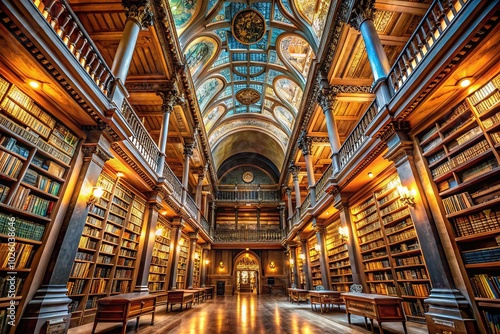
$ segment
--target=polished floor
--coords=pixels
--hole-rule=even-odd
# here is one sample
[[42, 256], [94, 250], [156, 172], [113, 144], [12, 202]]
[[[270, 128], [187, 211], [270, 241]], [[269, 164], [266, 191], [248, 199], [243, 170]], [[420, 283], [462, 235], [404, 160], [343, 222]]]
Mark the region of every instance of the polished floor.
[[[126, 333], [151, 334], [161, 334], [165, 333], [178, 334], [226, 334], [281, 333], [294, 334], [339, 333], [366, 334], [371, 333], [370, 329], [365, 329], [363, 317], [352, 316], [352, 324], [348, 324], [344, 308], [323, 314], [312, 311], [309, 304], [302, 303], [298, 305], [289, 303], [284, 295], [259, 295], [249, 293], [232, 296], [219, 296], [186, 310], [178, 311], [178, 305], [174, 306], [173, 312], [166, 312], [166, 306], [161, 306], [157, 309], [154, 325], [150, 325], [151, 316], [145, 316], [141, 318], [139, 328], [135, 332], [135, 320], [128, 321]], [[108, 334], [121, 333], [122, 328], [120, 324], [110, 324], [102, 323], [97, 326], [96, 333], [104, 333]], [[403, 333], [402, 323], [383, 323], [384, 333], [392, 334]], [[425, 325], [410, 322], [407, 326], [409, 334], [421, 334], [428, 333]], [[92, 323], [71, 329], [68, 334], [86, 334], [91, 333]], [[378, 323], [374, 326], [375, 333], [379, 333]]]

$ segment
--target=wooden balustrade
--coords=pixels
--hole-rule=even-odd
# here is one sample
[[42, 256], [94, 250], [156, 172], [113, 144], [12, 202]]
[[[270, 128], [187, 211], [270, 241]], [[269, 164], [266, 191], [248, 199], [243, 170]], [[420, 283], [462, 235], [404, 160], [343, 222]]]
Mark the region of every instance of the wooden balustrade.
[[277, 202], [281, 200], [280, 192], [278, 190], [274, 190], [260, 189], [261, 190], [253, 189], [240, 189], [236, 190], [221, 190], [217, 192], [217, 199], [223, 201], [254, 201]]
[[109, 68], [90, 37], [81, 24], [74, 13], [68, 5], [65, 0], [32, 0], [33, 4], [36, 6], [47, 23], [51, 26], [55, 33], [80, 64], [83, 69], [87, 72], [92, 80], [100, 90], [108, 97], [110, 84], [115, 80]]
[[214, 235], [214, 240], [218, 242], [281, 242], [285, 236], [285, 232], [282, 230], [215, 230]]
[[172, 196], [180, 203], [182, 199], [182, 185], [180, 181], [170, 168], [167, 163], [165, 163], [163, 172], [163, 176], [165, 180], [165, 182], [169, 185], [172, 190]]
[[189, 194], [186, 194], [186, 198], [185, 207], [190, 214], [193, 218], [197, 219], [198, 215], [198, 208], [195, 202]]
[[409, 40], [398, 58], [391, 69], [388, 76], [389, 84], [395, 95], [408, 79], [417, 67], [440, 38], [466, 4], [467, 0], [440, 0], [433, 3], [425, 15], [419, 26]]
[[332, 165], [330, 164], [316, 184], [316, 200], [318, 201], [322, 199], [322, 198], [325, 194], [326, 185], [328, 184], [328, 181], [332, 175]]

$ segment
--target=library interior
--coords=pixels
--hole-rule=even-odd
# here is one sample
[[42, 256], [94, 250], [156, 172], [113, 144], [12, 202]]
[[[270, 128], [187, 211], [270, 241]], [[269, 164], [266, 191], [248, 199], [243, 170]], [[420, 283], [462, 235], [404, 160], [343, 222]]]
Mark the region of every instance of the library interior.
[[364, 333], [500, 334], [500, 49], [500, 0], [1, 0], [0, 9], [0, 334], [29, 333]]

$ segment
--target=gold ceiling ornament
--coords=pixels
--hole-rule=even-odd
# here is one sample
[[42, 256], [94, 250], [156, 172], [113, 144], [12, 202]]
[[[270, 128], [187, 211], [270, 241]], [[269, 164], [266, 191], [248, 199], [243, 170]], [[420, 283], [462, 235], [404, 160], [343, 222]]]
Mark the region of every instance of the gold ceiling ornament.
[[249, 171], [246, 172], [242, 174], [242, 179], [245, 183], [249, 183], [253, 181], [254, 177], [254, 175]]
[[236, 93], [236, 98], [241, 104], [246, 105], [250, 105], [255, 103], [260, 100], [261, 96], [259, 92], [257, 90], [250, 88], [244, 88]]
[[257, 11], [253, 9], [244, 9], [236, 14], [232, 22], [232, 33], [235, 38], [239, 42], [243, 44], [248, 45], [256, 43], [262, 39], [266, 31], [266, 23], [264, 18], [262, 14]]

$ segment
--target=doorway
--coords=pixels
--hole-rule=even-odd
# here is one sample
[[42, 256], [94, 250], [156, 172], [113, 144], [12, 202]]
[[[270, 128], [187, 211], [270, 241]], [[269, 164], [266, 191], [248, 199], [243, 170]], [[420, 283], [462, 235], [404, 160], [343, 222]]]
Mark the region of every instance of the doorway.
[[260, 269], [259, 260], [257, 256], [249, 252], [246, 252], [237, 256], [235, 263], [235, 277], [236, 291], [239, 293], [252, 293], [259, 294], [259, 290], [260, 284], [259, 280], [260, 276]]

